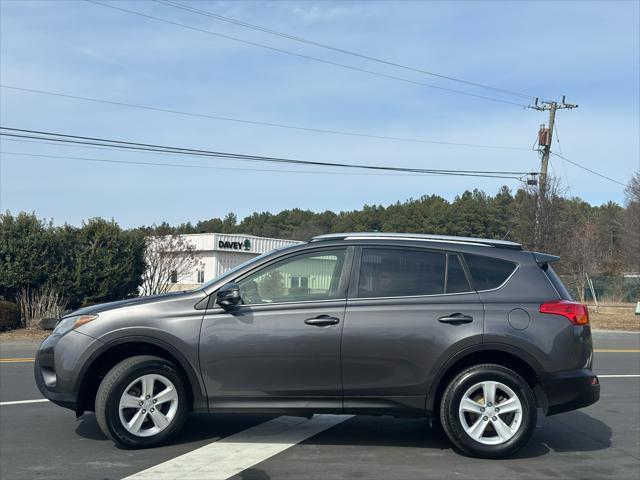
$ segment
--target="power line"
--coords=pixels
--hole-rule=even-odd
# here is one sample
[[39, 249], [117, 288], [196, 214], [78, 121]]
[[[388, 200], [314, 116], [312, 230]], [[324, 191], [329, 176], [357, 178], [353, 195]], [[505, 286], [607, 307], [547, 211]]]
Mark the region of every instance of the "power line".
[[[138, 165], [145, 165], [179, 167], [184, 166], [190, 168], [198, 168], [247, 171], [294, 173], [310, 173], [344, 175], [373, 176], [436, 176], [443, 173], [420, 173], [420, 172], [404, 174], [400, 173], [365, 173], [343, 172], [333, 172], [290, 170], [276, 170], [245, 168], [229, 168], [214, 166], [175, 164], [150, 162], [127, 161], [107, 160], [91, 158], [66, 156], [40, 155], [23, 153], [9, 152], [0, 152], [1, 153], [19, 155], [45, 157], [82, 160], [111, 163], [124, 163]], [[122, 151], [122, 148], [103, 146], [89, 145], [83, 144], [57, 143], [54, 141], [35, 140], [12, 138], [4, 138], [3, 141], [7, 141], [23, 143], [29, 143], [78, 148], [85, 148], [101, 150]], [[130, 150], [126, 149], [127, 153], [134, 153], [164, 155], [176, 155], [193, 156], [192, 154], [170, 151], [153, 150], [149, 151]], [[521, 177], [501, 176], [492, 176], [488, 178], [501, 178], [521, 180]], [[250, 159], [236, 158], [235, 161], [256, 161]], [[527, 175], [536, 175], [535, 172]], [[522, 172], [515, 172], [519, 174]]]
[[536, 174], [528, 172], [513, 172], [491, 171], [429, 169], [420, 169], [414, 168], [351, 164], [346, 163], [313, 161], [276, 157], [272, 157], [251, 155], [159, 145], [107, 139], [101, 138], [62, 134], [51, 132], [11, 128], [7, 127], [0, 127], [0, 135], [9, 137], [86, 145], [105, 146], [123, 149], [167, 153], [239, 160], [248, 160], [265, 162], [341, 168], [348, 168], [383, 171], [418, 173], [430, 173], [444, 175], [496, 178], [508, 178], [521, 180], [521, 176]]
[[627, 187], [624, 183], [602, 174], [571, 160], [555, 152], [551, 152], [551, 154], [556, 156], [567, 162], [568, 162], [577, 167], [587, 171], [602, 178], [606, 179], [622, 186]]
[[[3, 141], [49, 145], [65, 147], [94, 149], [99, 150], [122, 151], [122, 149], [115, 146], [106, 146], [106, 144], [95, 145], [91, 144], [60, 143], [53, 141], [26, 139], [30, 137], [24, 137], [20, 138], [4, 138]], [[129, 153], [136, 153], [148, 155], [149, 153], [157, 155], [174, 155], [195, 156], [187, 152], [155, 150], [133, 150], [125, 149]], [[501, 176], [496, 178], [505, 178], [522, 180], [522, 177]], [[233, 158], [237, 161], [256, 161], [256, 160], [245, 158]], [[438, 173], [423, 173], [420, 175], [431, 176], [439, 175]], [[526, 175], [535, 176], [538, 172], [527, 172]], [[513, 174], [521, 175], [525, 175], [523, 172], [513, 172]], [[506, 174], [511, 172], [494, 172], [501, 174]], [[234, 167], [232, 170], [243, 170]], [[248, 169], [250, 170], [263, 171], [259, 169]], [[295, 173], [300, 172], [296, 170], [290, 172]], [[393, 176], [392, 174], [378, 174]], [[65, 156], [64, 158], [73, 158]], [[272, 170], [263, 170], [267, 172]], [[273, 170], [277, 172], [282, 170]], [[337, 174], [339, 172], [330, 172]], [[379, 175], [377, 174], [368, 174], [371, 175]], [[399, 174], [397, 176], [404, 176]], [[493, 176], [488, 178], [494, 178]]]
[[518, 103], [507, 100], [472, 93], [417, 81], [401, 77], [328, 60], [260, 43], [247, 40], [201, 28], [165, 19], [148, 14], [104, 3], [94, 0], [86, 0], [87, 2], [116, 10], [187, 29], [242, 43], [248, 45], [265, 49], [338, 67], [369, 74], [384, 78], [391, 79], [417, 85], [491, 101], [506, 104], [527, 108], [526, 104]]
[[95, 162], [134, 165], [159, 166], [174, 167], [194, 169], [228, 170], [237, 171], [265, 172], [282, 173], [318, 174], [325, 175], [346, 175], [369, 176], [434, 176], [437, 174], [421, 173], [408, 174], [398, 173], [372, 173], [338, 172], [295, 170], [270, 169], [226, 167], [175, 163], [155, 162], [147, 162], [123, 160], [103, 159], [84, 157], [51, 155], [20, 152], [0, 151], [0, 154], [34, 157], [62, 159]]
[[[115, 146], [106, 146], [106, 144], [95, 145], [87, 144], [63, 143], [54, 141], [50, 141], [29, 139], [25, 138], [20, 139], [16, 138], [3, 138], [2, 141], [6, 141], [22, 143], [26, 143], [57, 146], [58, 147], [87, 149], [98, 150], [123, 151], [122, 147], [119, 148]], [[147, 155], [151, 154], [155, 155], [172, 156], [171, 155], [193, 157], [194, 155], [186, 152], [182, 153], [178, 151], [148, 150], [142, 150], [124, 149], [129, 153], [134, 153]], [[256, 160], [240, 158], [236, 158], [235, 161], [256, 161]]]
[[[364, 165], [311, 161], [274, 157], [269, 157], [202, 150], [121, 141], [71, 135], [67, 135], [29, 130], [15, 129], [0, 126], [0, 129], [27, 133], [32, 132], [36, 135], [17, 134], [0, 132], [0, 135], [12, 137], [85, 145], [105, 146], [122, 149], [196, 156], [268, 162], [346, 168], [360, 168], [370, 170], [375, 170], [420, 173], [431, 173], [444, 175], [477, 176], [500, 178], [520, 178], [505, 175], [528, 175], [524, 172], [501, 172], [466, 170], [454, 170], [420, 169], [397, 167], [386, 167], [374, 165]], [[54, 138], [53, 135], [64, 138]]]
[[536, 96], [499, 88], [454, 77], [433, 72], [364, 54], [288, 34], [236, 19], [217, 14], [210, 11], [196, 8], [176, 2], [165, 0], [154, 0], [155, 2], [193, 13], [198, 14], [243, 27], [255, 30], [317, 47], [322, 48], [376, 62], [390, 66], [401, 68], [406, 70], [424, 74], [443, 79], [514, 96], [530, 100], [536, 97]]
[[491, 145], [441, 141], [403, 137], [387, 136], [335, 130], [307, 127], [245, 119], [193, 112], [188, 112], [146, 105], [135, 104], [91, 97], [81, 96], [43, 90], [20, 87], [10, 85], [0, 84], [0, 88], [45, 95], [119, 106], [187, 116], [254, 125], [296, 130], [317, 133], [366, 138], [404, 142], [466, 147], [477, 148], [511, 150], [529, 150], [525, 147]]

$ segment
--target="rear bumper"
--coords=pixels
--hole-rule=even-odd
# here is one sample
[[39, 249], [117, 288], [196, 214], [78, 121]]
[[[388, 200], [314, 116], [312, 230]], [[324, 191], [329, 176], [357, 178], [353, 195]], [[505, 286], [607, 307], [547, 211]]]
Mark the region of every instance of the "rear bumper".
[[545, 410], [546, 415], [552, 415], [585, 407], [598, 401], [600, 396], [600, 385], [597, 376], [589, 369], [583, 369], [546, 375], [542, 380], [542, 386], [546, 395], [547, 403]]

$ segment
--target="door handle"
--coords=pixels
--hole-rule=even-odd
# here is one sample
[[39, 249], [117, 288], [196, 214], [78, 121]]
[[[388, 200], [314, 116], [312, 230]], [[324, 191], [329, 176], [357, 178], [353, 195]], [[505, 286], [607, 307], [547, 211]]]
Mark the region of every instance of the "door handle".
[[455, 324], [453, 325], [469, 323], [473, 321], [473, 317], [459, 313], [454, 313], [447, 316], [438, 317], [438, 321], [442, 323]]
[[340, 320], [338, 318], [327, 315], [321, 315], [304, 320], [307, 325], [319, 326], [320, 327], [328, 326], [338, 324]]

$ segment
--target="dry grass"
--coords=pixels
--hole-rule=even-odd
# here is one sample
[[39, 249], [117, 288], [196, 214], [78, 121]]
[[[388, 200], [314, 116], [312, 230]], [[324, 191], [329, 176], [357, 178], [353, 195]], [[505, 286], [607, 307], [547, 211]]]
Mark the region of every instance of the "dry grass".
[[601, 305], [597, 308], [593, 305], [588, 305], [590, 321], [592, 328], [597, 329], [633, 331], [640, 331], [640, 315], [635, 315], [635, 304], [617, 304], [615, 305]]
[[0, 332], [0, 343], [7, 342], [38, 341], [42, 341], [53, 332], [34, 328], [20, 328], [3, 332]]

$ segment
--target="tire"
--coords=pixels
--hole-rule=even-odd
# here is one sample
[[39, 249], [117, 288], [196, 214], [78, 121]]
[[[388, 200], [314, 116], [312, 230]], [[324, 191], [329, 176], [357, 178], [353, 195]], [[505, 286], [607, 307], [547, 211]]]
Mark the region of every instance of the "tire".
[[104, 434], [121, 446], [129, 448], [148, 448], [164, 443], [176, 434], [183, 426], [189, 410], [188, 397], [184, 379], [172, 363], [162, 358], [154, 356], [134, 356], [121, 361], [110, 370], [101, 382], [96, 395], [95, 410], [97, 421]]
[[[537, 418], [537, 410], [535, 398], [531, 388], [523, 378], [515, 372], [502, 366], [493, 364], [484, 364], [469, 368], [461, 372], [450, 382], [445, 391], [440, 406], [440, 421], [447, 435], [456, 448], [467, 455], [480, 458], [503, 458], [512, 455], [526, 445], [535, 429]], [[495, 386], [494, 401], [489, 403], [491, 396], [492, 386]]]

